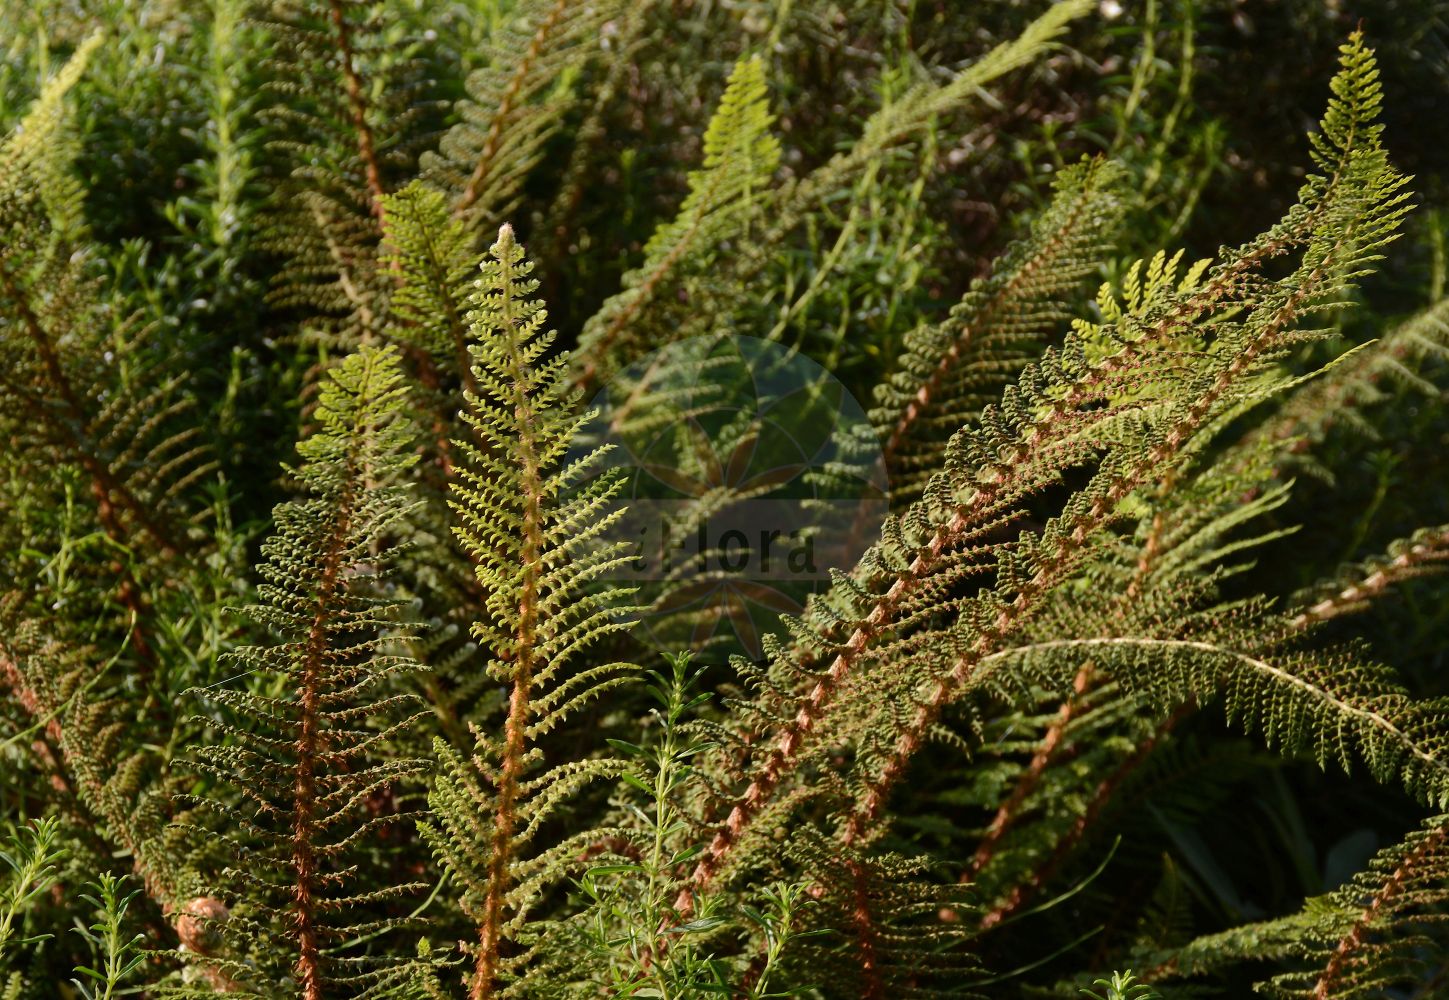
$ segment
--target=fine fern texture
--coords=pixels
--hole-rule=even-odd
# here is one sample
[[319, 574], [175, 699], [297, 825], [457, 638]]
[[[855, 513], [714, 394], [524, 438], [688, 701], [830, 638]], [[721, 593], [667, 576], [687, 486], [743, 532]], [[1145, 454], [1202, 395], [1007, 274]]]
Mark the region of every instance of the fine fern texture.
[[980, 4], [327, 0], [0, 0], [0, 998], [820, 998], [1432, 998], [1449, 993], [1449, 697], [1442, 671], [1449, 622], [1449, 251], [1449, 160], [1431, 135], [1449, 80], [1429, 0]]

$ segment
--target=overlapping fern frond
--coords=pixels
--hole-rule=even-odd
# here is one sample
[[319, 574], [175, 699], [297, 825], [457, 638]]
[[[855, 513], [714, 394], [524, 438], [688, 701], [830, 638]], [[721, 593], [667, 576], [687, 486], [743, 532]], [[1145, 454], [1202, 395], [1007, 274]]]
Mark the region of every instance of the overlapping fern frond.
[[506, 11], [490, 40], [488, 60], [467, 79], [467, 97], [455, 109], [460, 119], [442, 139], [437, 154], [424, 158], [423, 169], [431, 184], [448, 194], [453, 214], [484, 230], [512, 214], [523, 184], [543, 155], [544, 148], [577, 98], [575, 92], [585, 65], [609, 51], [597, 44], [602, 28], [627, 6], [615, 0], [599, 0], [581, 4], [563, 0], [529, 0]]
[[265, 544], [259, 605], [250, 609], [251, 618], [277, 635], [274, 643], [241, 649], [232, 660], [240, 677], [198, 694], [225, 711], [214, 724], [223, 738], [198, 753], [201, 772], [227, 784], [236, 801], [219, 816], [232, 858], [206, 892], [231, 908], [220, 929], [228, 950], [205, 963], [212, 973], [253, 996], [272, 996], [285, 987], [315, 999], [344, 988], [356, 995], [376, 995], [399, 971], [356, 947], [359, 939], [399, 925], [397, 905], [415, 887], [359, 860], [381, 841], [402, 839], [409, 816], [390, 806], [397, 791], [423, 768], [424, 762], [394, 753], [399, 738], [420, 715], [415, 698], [398, 690], [397, 676], [419, 667], [390, 650], [397, 612], [381, 578], [389, 557], [381, 548], [409, 511], [406, 487], [397, 480], [413, 459], [406, 450], [414, 434], [400, 414], [404, 390], [395, 350], [363, 347], [335, 367], [322, 387], [317, 414], [320, 430], [297, 446], [303, 462], [295, 472], [308, 496], [276, 508], [277, 533]]
[[[949, 707], [986, 680], [990, 661], [1010, 648], [1059, 587], [1073, 578], [1106, 528], [1124, 517], [1132, 499], [1208, 440], [1221, 417], [1275, 390], [1271, 365], [1306, 335], [1299, 320], [1331, 307], [1392, 232], [1405, 209], [1401, 178], [1387, 166], [1370, 122], [1377, 103], [1376, 73], [1360, 37], [1346, 48], [1317, 157], [1325, 172], [1304, 185], [1302, 204], [1267, 236], [1184, 273], [1159, 258], [1099, 324], [1079, 323], [1060, 351], [1049, 351], [973, 426], [953, 437], [941, 472], [926, 485], [921, 500], [888, 522], [881, 543], [794, 628], [793, 644], [776, 650], [759, 708], [762, 726], [749, 740], [761, 748], [695, 869], [694, 889], [704, 889], [733, 864], [762, 815], [779, 820], [802, 764], [843, 743], [854, 745], [851, 804], [839, 831], [847, 846], [875, 836], [888, 796]], [[1216, 691], [1225, 679], [1243, 686], [1233, 703], [1242, 708], [1272, 706], [1261, 722], [1276, 740], [1317, 742], [1336, 755], [1340, 743], [1324, 735], [1344, 723], [1383, 775], [1412, 759], [1415, 791], [1436, 799], [1443, 792], [1432, 731], [1408, 733], [1368, 710], [1385, 683], [1376, 675], [1297, 659], [1234, 673], [1223, 663], [1189, 677], [1176, 668], [1149, 676], [1178, 679], [1179, 692]], [[1078, 466], [1091, 474], [1041, 530], [1002, 544], [992, 534], [1019, 516], [1022, 504]], [[1295, 271], [1275, 281], [1260, 274], [1265, 262], [1292, 250], [1300, 255]], [[954, 596], [971, 573], [989, 569], [993, 583], [972, 597]], [[888, 679], [889, 699], [871, 679], [873, 667]], [[1336, 677], [1351, 694], [1324, 696]]]

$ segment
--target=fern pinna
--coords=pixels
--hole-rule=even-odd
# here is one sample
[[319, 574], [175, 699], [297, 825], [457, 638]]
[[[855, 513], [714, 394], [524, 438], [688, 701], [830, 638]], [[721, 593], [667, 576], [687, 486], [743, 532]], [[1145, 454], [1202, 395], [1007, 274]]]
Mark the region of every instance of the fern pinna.
[[302, 997], [318, 998], [344, 988], [355, 995], [373, 995], [396, 978], [396, 970], [356, 947], [398, 922], [398, 902], [419, 887], [357, 861], [379, 843], [400, 842], [408, 816], [393, 806], [398, 794], [426, 765], [391, 752], [421, 712], [415, 698], [399, 689], [398, 676], [419, 666], [395, 652], [396, 604], [383, 580], [390, 537], [408, 513], [407, 488], [398, 479], [412, 461], [406, 449], [414, 433], [399, 413], [404, 390], [395, 350], [363, 347], [330, 372], [318, 399], [318, 432], [300, 443], [296, 476], [308, 496], [276, 508], [277, 533], [264, 545], [263, 579], [251, 617], [277, 635], [275, 643], [241, 649], [231, 660], [240, 669], [235, 679], [196, 693], [225, 711], [215, 724], [224, 739], [200, 751], [200, 772], [227, 783], [240, 795], [241, 810], [217, 816], [229, 857], [216, 885], [202, 887], [228, 911], [223, 918], [209, 909], [202, 918], [218, 921], [235, 957], [202, 960], [212, 982], [267, 997], [287, 985]]

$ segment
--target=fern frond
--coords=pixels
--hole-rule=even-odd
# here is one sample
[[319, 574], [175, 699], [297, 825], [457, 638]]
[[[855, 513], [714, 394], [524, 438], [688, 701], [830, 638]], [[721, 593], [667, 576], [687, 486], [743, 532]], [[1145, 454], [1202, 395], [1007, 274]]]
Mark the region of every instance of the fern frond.
[[49, 207], [49, 214], [66, 236], [75, 237], [80, 226], [80, 193], [74, 178], [69, 176], [70, 163], [56, 152], [64, 149], [63, 132], [66, 96], [82, 77], [92, 56], [105, 40], [98, 32], [86, 39], [75, 51], [62, 69], [49, 80], [29, 110], [0, 146], [0, 232], [22, 223], [29, 204], [37, 200]]
[[607, 511], [615, 489], [605, 477], [600, 487], [575, 489], [583, 470], [598, 464], [598, 453], [567, 465], [560, 464], [584, 417], [574, 412], [577, 395], [566, 386], [567, 356], [548, 356], [555, 334], [543, 331], [547, 313], [531, 296], [537, 284], [510, 227], [504, 226], [483, 265], [470, 316], [473, 391], [464, 392], [473, 440], [454, 443], [465, 462], [457, 471], [453, 502], [461, 540], [483, 588], [487, 618], [474, 624], [475, 635], [490, 656], [489, 675], [509, 688], [507, 714], [500, 740], [481, 735], [470, 761], [439, 748], [446, 762], [431, 801], [438, 819], [424, 830], [443, 862], [469, 890], [463, 904], [479, 931], [469, 995], [478, 998], [499, 995], [523, 970], [507, 944], [521, 939], [530, 907], [545, 885], [569, 871], [568, 859], [556, 858], [539, 871], [530, 862], [545, 854], [530, 844], [543, 822], [584, 784], [619, 771], [615, 763], [600, 758], [557, 766], [530, 777], [540, 756], [538, 740], [565, 715], [622, 680], [622, 670], [610, 667], [570, 675], [568, 658], [625, 626], [618, 613], [600, 615], [617, 596], [581, 601], [578, 586], [623, 563], [626, 553], [603, 534], [620, 514]]
[[271, 300], [280, 307], [304, 310], [309, 334], [344, 350], [360, 342], [379, 343], [389, 327], [388, 302], [394, 279], [379, 265], [385, 197], [398, 175], [414, 167], [420, 130], [430, 110], [419, 68], [397, 52], [387, 37], [390, 12], [360, 0], [330, 0], [321, 6], [293, 0], [271, 0], [266, 23], [278, 40], [272, 89], [278, 100], [268, 118], [279, 134], [277, 145], [289, 153], [293, 169], [274, 203], [263, 246], [288, 258], [275, 283]]
[[998, 45], [942, 85], [924, 81], [868, 119], [858, 140], [846, 151], [839, 154], [781, 194], [771, 229], [775, 233], [793, 228], [804, 213], [852, 183], [857, 175], [886, 150], [918, 134], [931, 122], [978, 99], [987, 85], [1039, 58], [1074, 21], [1090, 12], [1091, 4], [1082, 0], [1065, 0], [1053, 3], [1016, 37]]
[[1380, 996], [1393, 986], [1418, 984], [1432, 956], [1444, 957], [1446, 944], [1442, 930], [1445, 906], [1449, 903], [1449, 819], [1439, 815], [1428, 820], [1401, 843], [1374, 856], [1367, 870], [1325, 899], [1311, 901], [1307, 909], [1316, 924], [1311, 936], [1317, 946], [1309, 956], [1318, 966], [1315, 972], [1277, 977], [1265, 992], [1278, 997], [1310, 997], [1314, 1000], [1347, 1000]]
[[1443, 391], [1420, 374], [1428, 361], [1449, 358], [1449, 299], [1442, 300], [1388, 331], [1383, 337], [1359, 349], [1350, 357], [1292, 394], [1272, 419], [1255, 431], [1249, 441], [1265, 439], [1289, 446], [1299, 454], [1319, 444], [1335, 426], [1372, 432], [1371, 410], [1388, 397], [1388, 385], [1403, 385], [1433, 398]]
[[563, 0], [530, 0], [509, 10], [490, 40], [489, 59], [467, 80], [467, 97], [454, 108], [460, 120], [443, 138], [436, 155], [423, 158], [423, 172], [433, 186], [448, 193], [453, 215], [467, 221], [471, 229], [493, 226], [512, 213], [525, 180], [542, 156], [542, 149], [574, 102], [576, 81], [583, 67], [603, 51], [595, 43], [603, 26], [626, 6], [615, 0], [578, 4]]
[[[852, 589], [833, 587], [819, 614], [798, 629], [795, 644], [772, 666], [802, 691], [794, 702], [761, 713], [790, 719], [763, 737], [769, 744], [695, 869], [695, 889], [707, 886], [795, 767], [857, 667], [933, 641], [951, 649], [952, 666], [939, 665], [912, 695], [913, 717], [881, 721], [892, 749], [858, 764], [865, 778], [842, 836], [852, 844], [873, 825], [891, 789], [948, 706], [972, 686], [982, 659], [1000, 649], [1080, 567], [1093, 540], [1122, 514], [1121, 504], [1209, 437], [1218, 416], [1273, 391], [1264, 380], [1273, 360], [1303, 337], [1294, 330], [1300, 318], [1328, 307], [1392, 230], [1403, 213], [1402, 179], [1386, 165], [1371, 127], [1342, 132], [1339, 113], [1328, 126], [1336, 136], [1334, 173], [1304, 185], [1304, 202], [1264, 239], [1227, 253], [1216, 267], [1198, 266], [1181, 275], [1161, 256], [1146, 270], [1147, 284], [1129, 284], [1100, 324], [1080, 324], [1061, 350], [1028, 368], [995, 408], [952, 440], [942, 472], [927, 484], [920, 501], [887, 524], [882, 542], [866, 554]], [[990, 544], [988, 532], [1016, 516], [1020, 503], [1078, 464], [1097, 470], [1041, 532], [1005, 545]], [[976, 598], [947, 605], [935, 581], [983, 558], [994, 568], [996, 584]], [[1357, 36], [1345, 51], [1343, 77], [1359, 82], [1341, 90], [1360, 102], [1347, 116], [1359, 123], [1373, 102], [1372, 67]], [[1252, 273], [1291, 246], [1303, 255], [1295, 272], [1277, 282]], [[949, 611], [952, 623], [929, 640], [910, 637], [911, 628]], [[1211, 348], [1194, 350], [1182, 340], [1193, 325], [1215, 335]], [[1360, 735], [1375, 739], [1380, 731], [1369, 725]]]
[[1389, 995], [1397, 988], [1428, 985], [1426, 973], [1442, 963], [1445, 954], [1444, 913], [1449, 894], [1449, 828], [1443, 815], [1430, 817], [1398, 843], [1375, 854], [1366, 868], [1336, 890], [1308, 900], [1297, 913], [1197, 938], [1176, 949], [1142, 953], [1137, 957], [1153, 965], [1158, 982], [1197, 979], [1244, 960], [1285, 962], [1298, 967], [1256, 985], [1257, 992], [1283, 1000], [1361, 1000]]
[[275, 644], [245, 648], [232, 657], [242, 676], [255, 678], [249, 688], [213, 690], [208, 697], [225, 708], [222, 729], [230, 739], [198, 750], [200, 770], [230, 783], [244, 807], [229, 816], [238, 857], [213, 893], [233, 899], [225, 931], [233, 955], [257, 964], [237, 977], [266, 991], [292, 976], [304, 998], [321, 997], [331, 984], [359, 989], [384, 981], [390, 973], [370, 959], [348, 955], [346, 943], [360, 934], [398, 926], [393, 900], [413, 890], [378, 872], [358, 891], [349, 887], [359, 878], [358, 851], [362, 841], [406, 819], [402, 814], [375, 811], [375, 796], [417, 775], [424, 763], [387, 752], [420, 715], [411, 697], [389, 691], [396, 674], [417, 669], [416, 664], [386, 651], [396, 609], [376, 583], [388, 557], [376, 549], [410, 512], [405, 487], [396, 482], [414, 458], [405, 451], [413, 433], [399, 414], [404, 392], [395, 349], [363, 347], [331, 371], [319, 397], [319, 431], [299, 444], [297, 477], [308, 496], [276, 508], [277, 533], [265, 544], [259, 605], [249, 610], [254, 619], [278, 635]]
[[704, 136], [702, 166], [689, 176], [689, 192], [674, 219], [656, 229], [645, 248], [643, 263], [624, 277], [624, 289], [606, 302], [589, 320], [580, 338], [580, 354], [585, 363], [577, 376], [580, 383], [587, 384], [614, 372], [621, 352], [643, 352], [658, 345], [647, 331], [640, 331], [639, 315], [685, 272], [706, 267], [721, 243], [744, 233], [760, 207], [756, 192], [768, 184], [780, 159], [780, 144], [770, 131], [774, 120], [769, 110], [764, 61], [756, 57], [737, 62]]
[[1039, 355], [1052, 328], [1070, 316], [1062, 305], [1064, 296], [1095, 269], [1121, 211], [1119, 170], [1108, 162], [1099, 160], [1069, 168], [1057, 178], [1052, 205], [1033, 222], [1031, 232], [1001, 255], [988, 278], [977, 282], [943, 322], [919, 328], [907, 335], [899, 371], [877, 390], [878, 408], [871, 413], [896, 498], [905, 502], [915, 499], [944, 456], [947, 439], [996, 399], [1026, 363]]
[[1333, 579], [1324, 581], [1295, 596], [1295, 603], [1303, 609], [1292, 619], [1294, 626], [1305, 627], [1362, 609], [1371, 601], [1396, 585], [1437, 570], [1440, 564], [1449, 560], [1449, 526], [1421, 528], [1410, 536], [1391, 543], [1386, 552], [1357, 564], [1342, 568]]

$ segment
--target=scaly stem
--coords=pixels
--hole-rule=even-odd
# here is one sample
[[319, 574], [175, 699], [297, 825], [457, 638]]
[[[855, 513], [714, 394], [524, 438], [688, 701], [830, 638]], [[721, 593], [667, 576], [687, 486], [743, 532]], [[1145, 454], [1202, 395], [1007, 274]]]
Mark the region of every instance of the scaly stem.
[[1361, 913], [1349, 931], [1340, 939], [1329, 961], [1320, 975], [1312, 993], [1313, 1000], [1328, 1000], [1335, 995], [1334, 986], [1338, 978], [1354, 961], [1354, 954], [1363, 946], [1366, 937], [1379, 913], [1401, 890], [1416, 866], [1428, 856], [1441, 849], [1449, 835], [1449, 826], [1441, 825], [1424, 838], [1391, 874]]
[[[521, 574], [510, 698], [496, 792], [496, 802], [488, 865], [488, 878], [479, 933], [479, 947], [470, 995], [473, 1000], [493, 997], [500, 985], [504, 943], [502, 937], [506, 900], [510, 885], [513, 839], [518, 820], [517, 803], [527, 750], [527, 730], [532, 711], [531, 692], [538, 643], [537, 630], [544, 541], [543, 481], [538, 443], [534, 437], [538, 418], [528, 392], [529, 381], [525, 359], [520, 352], [516, 333], [510, 329], [507, 339], [513, 414], [519, 431], [518, 456], [522, 465], [521, 483], [522, 525]], [[513, 299], [513, 263], [506, 251], [499, 254], [499, 320], [508, 329], [517, 323]], [[511, 229], [506, 228], [499, 241], [512, 242]]]
[[320, 934], [316, 922], [318, 867], [314, 842], [319, 833], [317, 813], [317, 763], [321, 751], [320, 702], [328, 649], [328, 638], [353, 511], [353, 476], [349, 474], [335, 525], [325, 551], [316, 602], [305, 645], [300, 684], [300, 724], [294, 780], [293, 825], [291, 856], [294, 880], [293, 897], [293, 923], [299, 949], [296, 971], [304, 1000], [321, 1000], [323, 984]]
[[351, 28], [347, 21], [344, 0], [329, 0], [329, 12], [336, 36], [336, 42], [353, 126], [355, 131], [359, 157], [362, 163], [369, 197], [369, 207], [373, 215], [380, 220], [384, 218], [383, 199], [386, 192], [383, 182], [372, 129], [367, 117], [368, 108], [364, 85], [355, 63], [355, 56], [351, 42]]

